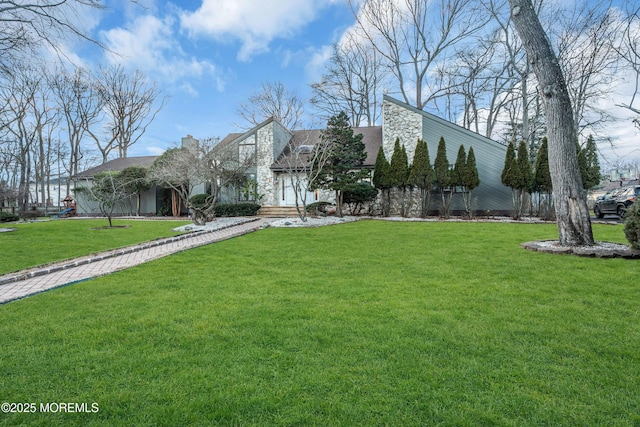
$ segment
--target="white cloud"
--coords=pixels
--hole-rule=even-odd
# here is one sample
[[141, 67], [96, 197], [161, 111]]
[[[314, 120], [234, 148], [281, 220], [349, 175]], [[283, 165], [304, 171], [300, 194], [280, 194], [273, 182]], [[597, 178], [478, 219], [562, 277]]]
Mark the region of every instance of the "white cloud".
[[173, 27], [174, 21], [170, 16], [163, 19], [149, 15], [144, 15], [136, 18], [125, 26], [112, 29], [101, 33], [107, 47], [115, 53], [107, 53], [108, 61], [121, 64], [127, 67], [136, 68], [155, 79], [168, 83], [175, 84], [187, 79], [206, 77], [212, 77], [219, 79], [215, 65], [207, 61], [200, 61], [185, 54], [175, 36]]
[[262, 0], [258, 2], [254, 0], [203, 0], [201, 7], [194, 12], [186, 11], [181, 12], [181, 26], [190, 34], [194, 36], [208, 36], [220, 41], [232, 39], [240, 41], [242, 45], [238, 54], [238, 59], [248, 61], [252, 55], [269, 51], [269, 43], [276, 38], [291, 37], [301, 28], [314, 19], [318, 10], [336, 0]]
[[331, 57], [333, 50], [332, 46], [323, 46], [320, 48], [311, 55], [311, 58], [308, 62], [306, 66], [306, 73], [308, 81], [313, 82], [319, 82], [322, 78], [322, 76], [325, 71], [327, 63]]

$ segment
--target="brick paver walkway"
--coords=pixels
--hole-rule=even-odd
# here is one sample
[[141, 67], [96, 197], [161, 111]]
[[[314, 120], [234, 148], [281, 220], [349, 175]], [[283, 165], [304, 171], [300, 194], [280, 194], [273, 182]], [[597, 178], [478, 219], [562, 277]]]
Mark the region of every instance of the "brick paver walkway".
[[55, 264], [46, 267], [0, 276], [0, 304], [62, 286], [104, 275], [134, 266], [178, 252], [243, 235], [258, 230], [271, 220], [259, 218], [218, 230], [199, 232], [155, 241]]

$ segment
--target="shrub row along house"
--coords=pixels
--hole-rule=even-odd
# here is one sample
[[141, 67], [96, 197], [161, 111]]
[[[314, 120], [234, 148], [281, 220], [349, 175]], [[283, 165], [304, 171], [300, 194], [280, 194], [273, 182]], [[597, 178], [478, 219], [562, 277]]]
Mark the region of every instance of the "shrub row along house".
[[[473, 192], [473, 210], [482, 212], [505, 213], [512, 209], [511, 192], [500, 180], [506, 152], [506, 146], [423, 111], [417, 109], [386, 95], [383, 101], [382, 126], [352, 128], [355, 135], [361, 134], [367, 158], [357, 167], [371, 172], [367, 175], [370, 180], [376, 161], [376, 157], [381, 147], [387, 159], [391, 159], [396, 141], [404, 146], [409, 164], [411, 165], [419, 139], [426, 142], [431, 159], [435, 158], [439, 142], [445, 140], [448, 163], [453, 169], [459, 149], [462, 145], [467, 153], [472, 146], [475, 154], [480, 184]], [[310, 156], [314, 155], [314, 147], [322, 141], [322, 130], [289, 130], [272, 117], [246, 132], [227, 135], [217, 146], [234, 150], [240, 160], [252, 159], [252, 164], [244, 170], [245, 184], [237, 182], [221, 191], [219, 201], [229, 203], [245, 200], [256, 200], [264, 209], [295, 206], [304, 200], [306, 204], [321, 201], [334, 202], [334, 193], [323, 190], [308, 190], [306, 181], [308, 170], [301, 174], [311, 162]], [[79, 174], [75, 179], [76, 187], [90, 187], [92, 178], [99, 172], [121, 170], [127, 166], [136, 165], [149, 167], [157, 157], [147, 156], [113, 160]], [[140, 211], [144, 214], [168, 214], [167, 204], [170, 198], [168, 190], [155, 186], [143, 192], [140, 198]], [[79, 214], [99, 214], [98, 204], [89, 200], [86, 192], [78, 192], [77, 197]], [[122, 203], [115, 209], [117, 214], [134, 213], [137, 202]], [[451, 208], [454, 212], [464, 210], [462, 199], [453, 198]], [[200, 144], [192, 136], [181, 139], [183, 147]], [[192, 188], [192, 194], [207, 192], [207, 184], [202, 183]], [[418, 203], [414, 203], [407, 212], [410, 216], [419, 214]], [[439, 197], [434, 197], [433, 211], [438, 210], [437, 201]], [[253, 191], [246, 191], [249, 183]], [[400, 214], [392, 209], [391, 215]]]

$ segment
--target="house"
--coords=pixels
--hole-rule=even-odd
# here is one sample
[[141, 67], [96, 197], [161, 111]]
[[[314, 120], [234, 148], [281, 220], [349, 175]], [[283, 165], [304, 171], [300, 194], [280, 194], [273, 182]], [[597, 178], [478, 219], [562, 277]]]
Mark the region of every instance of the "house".
[[[506, 146], [462, 127], [415, 108], [388, 96], [384, 96], [382, 126], [362, 127], [354, 128], [354, 134], [362, 134], [367, 156], [362, 168], [373, 170], [378, 151], [381, 145], [389, 161], [397, 138], [404, 145], [411, 164], [418, 139], [426, 140], [432, 163], [435, 158], [440, 137], [445, 139], [449, 163], [453, 166], [460, 144], [468, 151], [473, 146], [481, 184], [474, 190], [474, 209], [478, 211], [505, 212], [511, 210], [511, 190], [501, 183], [501, 175], [506, 153]], [[261, 195], [260, 204], [266, 207], [294, 207], [296, 199], [291, 177], [298, 169], [291, 160], [301, 161], [300, 154], [311, 153], [314, 145], [320, 141], [322, 130], [289, 130], [272, 117], [245, 132], [229, 134], [219, 142], [221, 147], [236, 146], [239, 158], [255, 157], [255, 166], [246, 171], [245, 177], [256, 182], [258, 191]], [[154, 156], [114, 160], [82, 173], [78, 177], [86, 179], [101, 170], [121, 170], [128, 165], [137, 164], [148, 166], [154, 161]], [[142, 212], [158, 212], [160, 208], [158, 189], [144, 193], [145, 203]], [[307, 203], [318, 201], [332, 201], [333, 193], [323, 191], [304, 191]], [[229, 202], [241, 200], [238, 188], [232, 188], [223, 193], [220, 201]], [[192, 136], [183, 138], [182, 144], [199, 143]], [[463, 209], [462, 202], [454, 199], [452, 210]], [[202, 185], [196, 192], [203, 192], [206, 186]], [[82, 208], [81, 213], [90, 213]]]
[[[82, 172], [72, 178], [77, 208], [77, 215], [99, 215], [100, 211], [97, 202], [90, 200], [88, 194], [80, 189], [91, 187], [93, 182], [94, 175], [103, 172], [119, 172], [131, 166], [135, 166], [150, 167], [158, 156], [142, 156], [136, 157], [118, 158], [89, 169]], [[141, 194], [141, 201], [140, 211], [142, 215], [156, 214], [162, 206], [163, 190], [158, 187], [154, 187]], [[136, 201], [133, 197], [116, 207], [113, 213], [119, 215], [126, 214], [135, 214], [136, 210]]]
[[[475, 154], [480, 183], [479, 187], [473, 190], [473, 209], [479, 211], [501, 213], [508, 213], [512, 208], [511, 190], [502, 184], [501, 177], [505, 159], [507, 146], [431, 114], [417, 109], [395, 99], [385, 95], [383, 99], [382, 138], [383, 148], [387, 159], [391, 159], [396, 138], [405, 146], [409, 162], [411, 164], [418, 139], [423, 139], [427, 144], [432, 164], [435, 159], [440, 138], [444, 137], [449, 164], [453, 167], [460, 145], [464, 146], [466, 153], [472, 146]], [[463, 210], [462, 202], [454, 197], [451, 210]]]

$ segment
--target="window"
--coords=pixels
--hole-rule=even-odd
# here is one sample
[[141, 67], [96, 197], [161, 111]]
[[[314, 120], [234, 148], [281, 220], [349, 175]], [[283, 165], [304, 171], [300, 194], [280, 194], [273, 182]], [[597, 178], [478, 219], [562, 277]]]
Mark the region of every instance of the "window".
[[246, 160], [255, 159], [255, 153], [256, 151], [255, 144], [243, 144], [239, 146], [239, 158], [240, 162], [245, 162]]
[[313, 149], [313, 146], [309, 145], [301, 145], [297, 147], [296, 146], [295, 152], [299, 154], [311, 154]]

